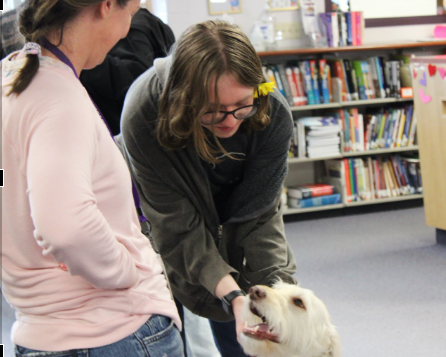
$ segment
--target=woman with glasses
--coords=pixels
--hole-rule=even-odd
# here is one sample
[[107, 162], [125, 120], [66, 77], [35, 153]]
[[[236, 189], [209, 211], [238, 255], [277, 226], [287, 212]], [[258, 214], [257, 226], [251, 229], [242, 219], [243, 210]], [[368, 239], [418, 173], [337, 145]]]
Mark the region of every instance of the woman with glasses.
[[171, 56], [155, 61], [154, 66], [136, 80], [127, 94], [122, 117], [122, 138], [118, 137], [141, 196], [142, 209], [151, 220], [153, 236], [164, 259], [175, 299], [194, 313], [209, 319], [217, 346], [223, 356], [245, 356], [236, 339], [244, 327], [241, 311], [245, 293], [255, 284], [270, 285], [278, 279], [294, 283], [295, 260], [285, 238], [280, 199], [282, 186], [287, 170], [287, 156], [292, 130], [292, 116], [284, 98], [265, 81], [260, 60], [248, 39], [237, 26], [218, 21], [208, 21], [190, 27], [175, 44]]

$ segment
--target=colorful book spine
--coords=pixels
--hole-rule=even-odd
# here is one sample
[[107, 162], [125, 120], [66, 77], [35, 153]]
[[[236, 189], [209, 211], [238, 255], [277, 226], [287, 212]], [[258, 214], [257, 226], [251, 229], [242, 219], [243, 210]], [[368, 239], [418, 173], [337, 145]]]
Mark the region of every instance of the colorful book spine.
[[406, 115], [406, 119], [403, 132], [401, 147], [402, 146], [404, 147], [408, 145], [409, 133], [409, 128], [410, 128], [413, 115], [413, 105], [409, 105], [407, 111]]
[[327, 63], [325, 59], [320, 59], [319, 62], [320, 85], [321, 91], [321, 96], [323, 103], [330, 103], [330, 99], [329, 82], [328, 80], [330, 72], [330, 68]]
[[334, 193], [334, 186], [330, 184], [318, 183], [309, 184], [292, 187], [288, 187], [288, 196], [293, 198], [302, 199], [321, 196], [325, 195], [329, 195]]
[[302, 199], [298, 200], [297, 205], [300, 208], [305, 208], [316, 207], [326, 205], [336, 204], [341, 203], [341, 194], [339, 193], [334, 193], [334, 194], [317, 197]]
[[347, 194], [346, 200], [347, 202], [351, 202], [354, 201], [354, 197], [351, 183], [350, 172], [350, 168], [349, 163], [347, 158], [345, 158], [341, 161], [343, 161], [345, 174], [345, 183]]
[[313, 95], [315, 100], [315, 104], [319, 104], [321, 103], [320, 99], [319, 80], [318, 69], [317, 65], [316, 60], [310, 60], [309, 62], [310, 66], [311, 80], [312, 81]]
[[308, 105], [312, 105], [316, 104], [316, 100], [314, 96], [314, 92], [312, 80], [311, 75], [311, 71], [309, 61], [303, 61], [299, 63], [300, 72], [303, 77], [305, 85], [305, 90], [308, 100]]

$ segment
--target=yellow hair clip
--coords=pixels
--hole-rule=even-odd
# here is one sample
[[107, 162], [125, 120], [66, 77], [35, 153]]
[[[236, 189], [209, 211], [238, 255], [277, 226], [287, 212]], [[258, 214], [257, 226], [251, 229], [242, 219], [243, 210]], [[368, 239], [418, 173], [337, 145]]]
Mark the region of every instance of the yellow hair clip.
[[[268, 95], [269, 92], [274, 92], [275, 84], [272, 82], [267, 82], [265, 83], [261, 83], [258, 87], [258, 91], [259, 95], [264, 96]], [[257, 90], [254, 94], [254, 98], [257, 98]]]

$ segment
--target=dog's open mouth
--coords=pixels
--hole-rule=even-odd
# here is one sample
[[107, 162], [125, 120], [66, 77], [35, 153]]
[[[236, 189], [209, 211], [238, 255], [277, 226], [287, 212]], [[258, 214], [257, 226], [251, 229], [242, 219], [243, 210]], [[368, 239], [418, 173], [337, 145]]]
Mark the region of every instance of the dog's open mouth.
[[259, 324], [251, 326], [246, 325], [244, 328], [243, 333], [246, 336], [258, 340], [268, 340], [272, 342], [279, 343], [278, 335], [272, 332], [267, 321], [265, 317], [261, 315], [253, 305], [250, 305], [250, 309], [253, 314], [261, 318], [263, 322]]

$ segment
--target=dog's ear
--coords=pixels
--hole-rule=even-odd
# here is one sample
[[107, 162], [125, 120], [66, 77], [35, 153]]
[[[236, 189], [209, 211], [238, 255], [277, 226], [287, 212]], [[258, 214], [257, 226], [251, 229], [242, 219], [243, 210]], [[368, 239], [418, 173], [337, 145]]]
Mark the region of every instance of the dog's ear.
[[334, 328], [335, 327], [331, 326], [326, 328], [325, 333], [328, 343], [330, 347], [329, 349], [330, 351], [328, 356], [333, 357], [341, 357], [342, 355], [342, 351], [341, 344], [339, 336], [337, 332]]

